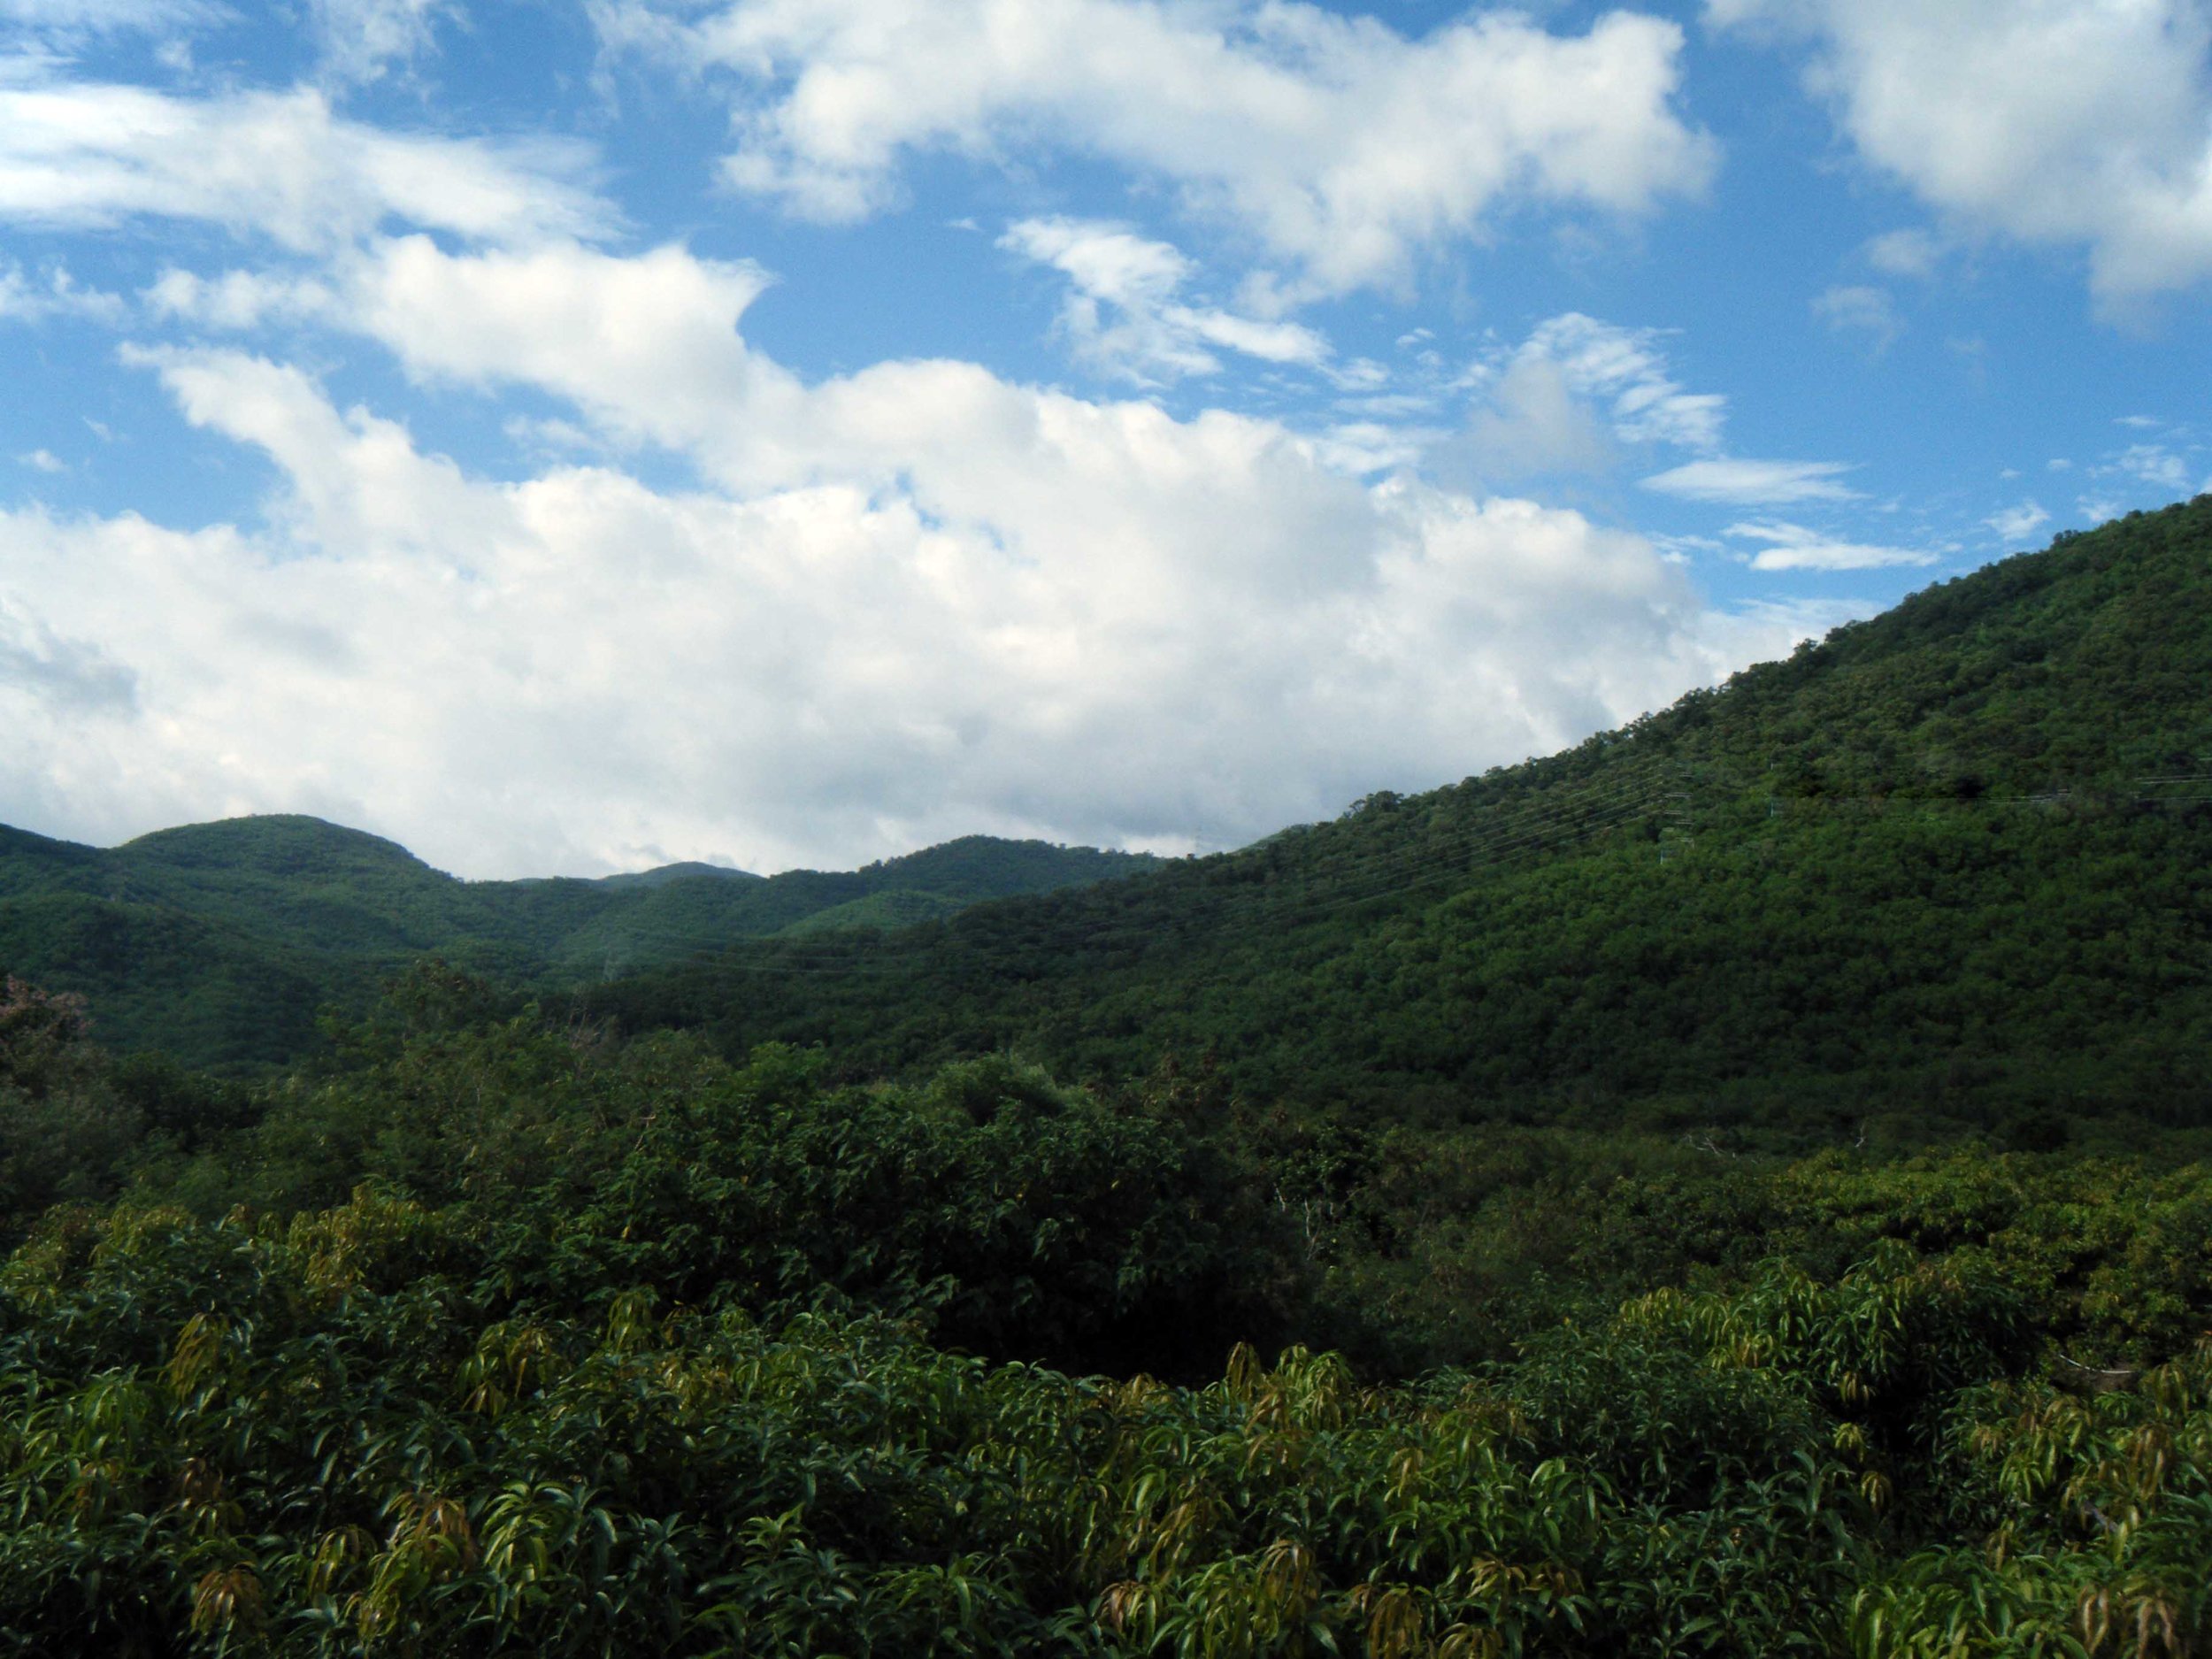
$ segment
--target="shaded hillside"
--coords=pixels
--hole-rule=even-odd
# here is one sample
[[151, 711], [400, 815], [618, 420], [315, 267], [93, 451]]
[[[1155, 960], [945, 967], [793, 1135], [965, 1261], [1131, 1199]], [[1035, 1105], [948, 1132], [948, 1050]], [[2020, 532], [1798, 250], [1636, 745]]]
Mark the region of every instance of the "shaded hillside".
[[974, 837], [849, 872], [793, 872], [768, 879], [704, 865], [678, 865], [609, 879], [467, 882], [433, 869], [392, 841], [306, 817], [267, 815], [162, 831], [104, 851], [0, 827], [0, 964], [54, 988], [88, 996], [104, 1040], [117, 1048], [160, 1047], [196, 1064], [255, 1064], [283, 1060], [310, 1045], [319, 1005], [356, 1000], [398, 964], [429, 953], [502, 979], [565, 983], [680, 958], [739, 937], [794, 927], [879, 926], [952, 911], [984, 897], [1037, 892], [1149, 868], [1149, 857]]
[[1797, 1135], [1854, 1135], [1887, 1118], [1900, 1133], [1985, 1124], [2032, 1138], [2084, 1113], [2114, 1111], [2202, 1121], [2212, 1034], [2212, 499], [2113, 524], [1925, 591], [1889, 612], [1562, 754], [1416, 797], [1373, 796], [1340, 819], [1132, 882], [979, 908], [892, 938], [772, 941], [603, 989], [588, 1004], [637, 1025], [702, 1025], [735, 1052], [766, 1038], [827, 1042], [852, 1072], [902, 1069], [1000, 1045], [1090, 1075], [1143, 1070], [1164, 1050], [1212, 1055], [1248, 1090], [1404, 1114], [1646, 1121], [1655, 1126], [1786, 1125]]

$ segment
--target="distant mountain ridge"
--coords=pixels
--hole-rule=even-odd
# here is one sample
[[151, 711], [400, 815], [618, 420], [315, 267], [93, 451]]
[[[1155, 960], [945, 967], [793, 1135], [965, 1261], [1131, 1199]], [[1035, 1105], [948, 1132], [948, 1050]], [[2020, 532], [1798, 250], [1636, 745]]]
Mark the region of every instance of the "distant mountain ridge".
[[104, 850], [0, 826], [0, 967], [53, 988], [88, 995], [103, 1040], [119, 1048], [159, 1047], [196, 1064], [251, 1064], [288, 1059], [312, 1041], [315, 1008], [355, 998], [404, 962], [429, 953], [506, 980], [574, 983], [674, 960], [753, 934], [903, 925], [978, 902], [1142, 872], [1156, 865], [1152, 856], [972, 836], [848, 872], [791, 872], [770, 878], [697, 863], [602, 878], [468, 882], [433, 868], [395, 841], [307, 816], [265, 814], [161, 830]]

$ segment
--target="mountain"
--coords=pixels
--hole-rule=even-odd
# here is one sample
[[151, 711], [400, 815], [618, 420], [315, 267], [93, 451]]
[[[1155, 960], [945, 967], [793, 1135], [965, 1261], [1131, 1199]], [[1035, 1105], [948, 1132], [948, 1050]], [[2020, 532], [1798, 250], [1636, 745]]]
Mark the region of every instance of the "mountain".
[[681, 958], [747, 934], [895, 926], [981, 902], [1148, 870], [1149, 856], [972, 837], [849, 872], [793, 872], [769, 878], [688, 863], [609, 879], [468, 882], [434, 869], [391, 841], [311, 818], [280, 814], [166, 829], [104, 851], [0, 826], [0, 966], [53, 989], [88, 996], [103, 1041], [119, 1048], [158, 1047], [193, 1064], [243, 1065], [283, 1061], [313, 1044], [318, 1008], [357, 999], [403, 963], [430, 953], [503, 980], [564, 985]]
[[850, 1075], [900, 1071], [1006, 1047], [1077, 1077], [1141, 1074], [1167, 1051], [1210, 1062], [1255, 1096], [1335, 1105], [1367, 1118], [1533, 1120], [1824, 1140], [1984, 1127], [2032, 1145], [2097, 1115], [2206, 1123], [2212, 1025], [2212, 497], [2082, 533], [1920, 593], [1890, 611], [1563, 753], [1417, 796], [1372, 795], [1342, 817], [1225, 856], [1177, 862], [1143, 878], [986, 907], [868, 943], [788, 934], [594, 989], [584, 1006], [635, 1026], [698, 1025], [735, 1053], [767, 1039], [826, 1043]]

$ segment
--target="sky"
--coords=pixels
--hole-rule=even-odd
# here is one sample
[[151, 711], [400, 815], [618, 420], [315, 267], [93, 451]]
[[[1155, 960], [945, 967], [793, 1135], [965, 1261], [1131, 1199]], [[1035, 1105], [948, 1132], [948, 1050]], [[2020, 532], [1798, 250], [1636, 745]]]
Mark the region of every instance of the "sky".
[[1717, 0], [1636, 8], [1142, 0], [0, 0], [0, 823], [104, 846], [163, 826], [250, 812], [305, 812], [387, 835], [462, 876], [589, 875], [694, 858], [757, 870], [847, 866], [975, 832], [1182, 854], [1236, 846], [1381, 789], [1418, 790], [1555, 749], [2058, 532], [2212, 490], [2212, 2], [2182, 0]]

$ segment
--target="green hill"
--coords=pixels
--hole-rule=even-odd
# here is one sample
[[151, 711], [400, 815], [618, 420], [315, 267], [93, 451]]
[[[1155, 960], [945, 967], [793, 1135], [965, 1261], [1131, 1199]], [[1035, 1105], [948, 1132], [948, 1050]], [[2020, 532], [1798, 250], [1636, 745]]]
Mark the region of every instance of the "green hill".
[[849, 872], [792, 872], [768, 879], [698, 864], [601, 879], [467, 882], [433, 869], [394, 842], [309, 817], [249, 817], [163, 831], [104, 851], [0, 826], [0, 966], [52, 988], [88, 997], [103, 1041], [118, 1048], [160, 1048], [193, 1064], [257, 1065], [286, 1060], [312, 1044], [319, 1006], [357, 1002], [397, 966], [428, 953], [503, 980], [568, 984], [675, 960], [751, 933], [895, 926], [993, 897], [1043, 891], [1149, 868], [1149, 857], [975, 837]]
[[1008, 1046], [1072, 1075], [1131, 1075], [1168, 1051], [1212, 1057], [1242, 1089], [1390, 1116], [1642, 1124], [1676, 1129], [1765, 1125], [1814, 1138], [1988, 1125], [2031, 1138], [2099, 1112], [2205, 1122], [2212, 1000], [2212, 498], [2112, 524], [1921, 593], [1891, 611], [1562, 754], [1415, 797], [1371, 796], [1344, 816], [1222, 857], [1178, 862], [1145, 879], [981, 907], [885, 941], [768, 940], [595, 992], [588, 1005], [638, 1026], [703, 1025], [735, 1053], [767, 1038], [826, 1043], [851, 1075], [904, 1070]]

